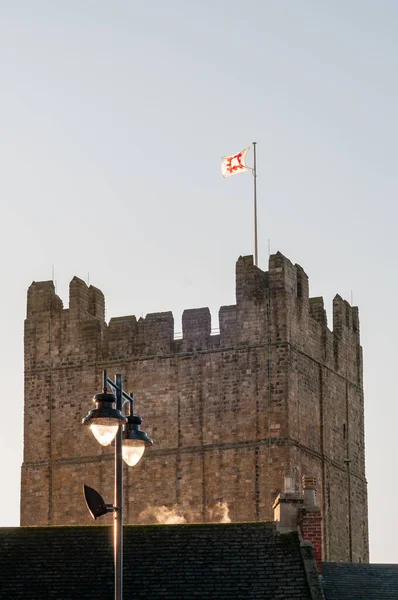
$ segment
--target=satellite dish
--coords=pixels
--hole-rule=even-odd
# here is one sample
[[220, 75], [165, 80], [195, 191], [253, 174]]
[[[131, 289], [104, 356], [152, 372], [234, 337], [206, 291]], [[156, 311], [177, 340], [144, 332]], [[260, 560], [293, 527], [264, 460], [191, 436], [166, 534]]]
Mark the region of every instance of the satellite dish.
[[106, 505], [101, 495], [94, 489], [84, 484], [83, 487], [83, 491], [87, 507], [91, 515], [94, 520], [109, 512], [113, 512], [113, 505]]

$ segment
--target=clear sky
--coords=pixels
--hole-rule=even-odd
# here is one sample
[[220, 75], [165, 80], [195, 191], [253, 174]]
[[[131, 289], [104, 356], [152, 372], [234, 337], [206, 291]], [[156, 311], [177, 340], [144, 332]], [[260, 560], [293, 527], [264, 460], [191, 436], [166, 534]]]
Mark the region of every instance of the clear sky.
[[396, 425], [398, 418], [396, 359], [398, 285], [397, 280], [397, 141], [398, 3], [393, 0], [224, 0], [80, 1], [2, 0], [0, 4], [0, 99], [1, 285], [0, 359], [2, 367], [2, 424], [0, 442], [0, 525], [19, 524], [19, 486], [23, 430], [23, 328], [27, 288], [31, 282], [51, 279], [54, 264], [57, 290], [67, 306], [69, 280], [76, 274], [105, 291], [108, 317], [173, 309], [178, 331], [182, 309], [209, 305], [216, 328], [218, 306], [234, 303], [234, 264], [239, 255], [253, 253], [251, 174], [221, 179], [219, 158], [258, 141], [258, 172], [260, 267], [267, 268], [268, 244], [302, 266], [310, 277], [311, 295], [324, 295], [328, 310], [336, 292], [360, 306], [365, 368], [367, 466], [372, 562], [397, 562], [398, 494]]

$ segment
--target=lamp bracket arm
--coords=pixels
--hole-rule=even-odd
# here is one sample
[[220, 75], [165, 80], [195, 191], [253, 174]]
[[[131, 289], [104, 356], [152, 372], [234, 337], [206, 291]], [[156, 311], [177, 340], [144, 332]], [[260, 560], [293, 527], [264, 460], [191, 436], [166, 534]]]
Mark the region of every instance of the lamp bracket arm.
[[122, 395], [122, 398], [123, 402], [122, 406], [124, 406], [124, 404], [128, 402], [132, 403], [133, 399], [133, 394], [128, 395], [125, 391], [118, 386], [113, 380], [106, 375], [104, 375], [104, 383], [105, 383], [111, 387], [115, 392], [120, 391]]
[[122, 409], [128, 402], [129, 404], [129, 411], [128, 416], [130, 417], [134, 415], [134, 397], [132, 392], [130, 395], [131, 396], [123, 396], [123, 398]]

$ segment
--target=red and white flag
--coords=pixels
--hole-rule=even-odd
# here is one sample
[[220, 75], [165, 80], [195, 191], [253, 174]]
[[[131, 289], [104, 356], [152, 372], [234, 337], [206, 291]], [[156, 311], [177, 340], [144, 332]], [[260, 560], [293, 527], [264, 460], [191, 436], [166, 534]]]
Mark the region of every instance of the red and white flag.
[[251, 146], [243, 150], [236, 154], [222, 157], [221, 161], [221, 171], [224, 178], [247, 171], [251, 171], [252, 169], [246, 165], [246, 156]]

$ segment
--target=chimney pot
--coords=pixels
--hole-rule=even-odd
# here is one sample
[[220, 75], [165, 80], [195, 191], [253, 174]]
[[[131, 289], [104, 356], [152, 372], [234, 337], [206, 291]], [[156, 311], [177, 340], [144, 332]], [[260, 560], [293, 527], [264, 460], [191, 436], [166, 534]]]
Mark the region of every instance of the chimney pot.
[[313, 509], [316, 505], [316, 477], [304, 475], [302, 478], [303, 496], [304, 507], [308, 510]]
[[295, 491], [295, 481], [294, 477], [289, 475], [284, 477], [284, 491], [287, 493], [294, 493]]
[[307, 475], [303, 475], [302, 480], [302, 486], [304, 490], [307, 489], [311, 489], [315, 490], [316, 488], [316, 477]]

